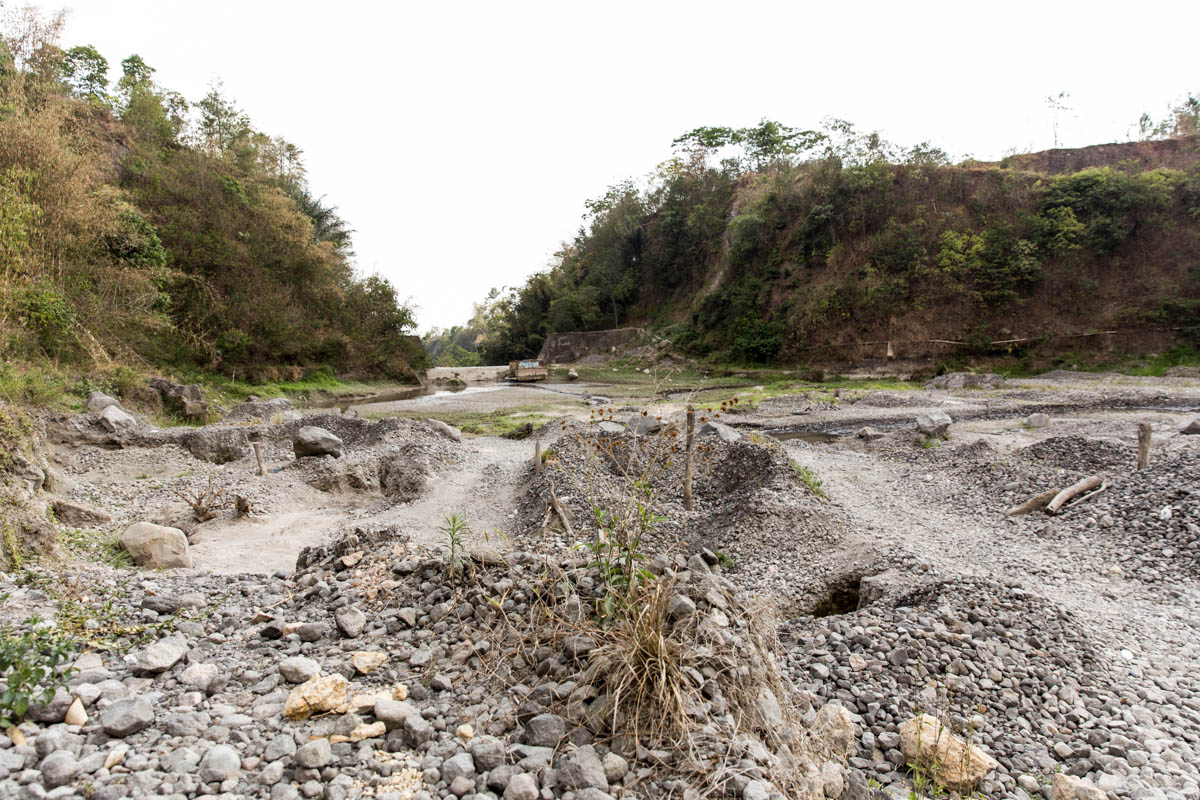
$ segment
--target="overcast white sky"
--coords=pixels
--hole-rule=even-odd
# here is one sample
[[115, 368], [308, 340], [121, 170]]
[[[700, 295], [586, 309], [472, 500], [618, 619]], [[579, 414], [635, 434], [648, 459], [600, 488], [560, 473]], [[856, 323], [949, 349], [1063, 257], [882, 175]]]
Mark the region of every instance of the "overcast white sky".
[[63, 45], [94, 44], [117, 72], [121, 59], [135, 52], [156, 69], [159, 83], [197, 101], [217, 77], [259, 130], [291, 140], [304, 150], [311, 188], [335, 204], [354, 229], [359, 269], [380, 272], [417, 305], [420, 329], [464, 322], [491, 286], [512, 286], [547, 265], [553, 251], [579, 227], [584, 201], [625, 177], [645, 174], [670, 154], [671, 139], [699, 125], [749, 126], [764, 117], [807, 128], [835, 115], [904, 145], [928, 139], [955, 157], [993, 158], [1054, 146], [1047, 96], [1067, 91], [1072, 112], [1060, 114], [1058, 136], [1062, 147], [1127, 140], [1142, 110], [1161, 117], [1170, 103], [1200, 88], [1194, 36], [1200, 17], [1199, 2], [916, 2], [544, 2], [322, 2], [247, 0], [78, 0], [37, 5], [71, 10]]

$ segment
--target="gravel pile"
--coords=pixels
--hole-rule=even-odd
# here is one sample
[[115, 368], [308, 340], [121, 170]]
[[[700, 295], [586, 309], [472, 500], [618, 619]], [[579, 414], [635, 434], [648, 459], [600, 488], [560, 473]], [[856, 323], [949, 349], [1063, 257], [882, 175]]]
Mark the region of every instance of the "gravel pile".
[[[954, 479], [946, 497], [962, 504], [964, 497], [983, 512], [1001, 520], [1005, 511], [1050, 488], [1065, 488], [1088, 474], [1100, 473], [1105, 479], [1105, 490], [1077, 506], [1067, 508], [1052, 518], [1038, 512], [1004, 521], [1021, 534], [1055, 538], [1080, 537], [1089, 543], [1092, 557], [1104, 563], [1061, 564], [1059, 569], [1102, 568], [1146, 584], [1189, 582], [1200, 576], [1200, 449], [1188, 442], [1185, 447], [1157, 449], [1147, 471], [1132, 470], [1128, 464], [1111, 466], [1118, 455], [1127, 460], [1128, 451], [1105, 442], [1072, 437], [1055, 437], [1041, 444], [1050, 444], [1042, 452], [1061, 455], [1061, 465], [1047, 465], [1044, 460], [1008, 459], [983, 459], [946, 462]], [[1075, 454], [1080, 464], [1073, 463], [1069, 455]], [[1035, 445], [1021, 451], [1022, 455], [1039, 446]]]
[[926, 393], [914, 391], [906, 392], [872, 391], [863, 394], [853, 401], [854, 405], [875, 408], [893, 408], [926, 407], [932, 404], [932, 400]]
[[[334, 494], [357, 492], [379, 495], [392, 503], [411, 501], [423, 491], [427, 478], [445, 467], [456, 451], [453, 443], [427, 424], [397, 417], [374, 422], [329, 414], [310, 414], [284, 422], [160, 430], [142, 428], [121, 447], [60, 448], [59, 463], [68, 481], [63, 493], [75, 500], [104, 506], [114, 517], [114, 531], [135, 521], [148, 519], [193, 533], [204, 528], [193, 521], [184, 496], [218, 495], [227, 506], [235, 494], [246, 497], [255, 513], [264, 514], [288, 510], [289, 491], [307, 485]], [[346, 443], [346, 453], [340, 458], [295, 458], [291, 441], [299, 428], [313, 425], [329, 430]], [[270, 480], [259, 478], [250, 438], [259, 440]], [[226, 452], [233, 457], [214, 463], [196, 452]], [[223, 450], [231, 437], [237, 442]], [[221, 512], [232, 517], [232, 507]]]
[[578, 557], [555, 563], [535, 554], [515, 551], [506, 563], [488, 559], [453, 565], [446, 555], [415, 550], [389, 529], [359, 531], [327, 547], [305, 549], [293, 574], [270, 576], [133, 575], [122, 584], [104, 568], [74, 573], [68, 587], [54, 574], [39, 574], [40, 589], [6, 583], [8, 615], [39, 611], [50, 617], [73, 599], [101, 612], [79, 624], [114, 650], [80, 655], [69, 687], [19, 728], [24, 745], [0, 738], [0, 796], [115, 799], [130, 796], [303, 798], [571, 798], [654, 797], [678, 794], [701, 778], [736, 796], [767, 798], [777, 784], [796, 797], [819, 798], [855, 781], [841, 764], [858, 733], [845, 709], [813, 707], [782, 684], [764, 631], [752, 630], [751, 602], [722, 577], [714, 558], [656, 559], [666, 636], [678, 658], [690, 747], [634, 738], [621, 721], [628, 703], [613, 695], [615, 635], [585, 621], [604, 591], [599, 572]]
[[[802, 604], [819, 596], [825, 583], [856, 566], [838, 557], [838, 545], [847, 535], [843, 525], [827, 513], [826, 505], [790, 463], [782, 447], [770, 439], [727, 441], [714, 437], [698, 438], [693, 490], [694, 510], [685, 511], [682, 486], [684, 481], [683, 437], [658, 436], [636, 437], [626, 433], [606, 433], [587, 425], [570, 423], [549, 446], [555, 455], [539, 475], [533, 475], [520, 502], [518, 536], [523, 546], [547, 552], [561, 552], [593, 540], [596, 533], [594, 504], [620, 518], [638, 511], [628, 499], [642, 492], [636, 484], [651, 488], [646, 510], [660, 517], [651, 529], [640, 533], [641, 549], [649, 553], [690, 554], [704, 547], [716, 553], [741, 576], [752, 576], [752, 590], [770, 593], [786, 604]], [[547, 515], [552, 489], [572, 522], [574, 538], [567, 536], [554, 514]]]
[[1124, 472], [1130, 470], [1136, 462], [1136, 453], [1132, 447], [1122, 446], [1110, 441], [1074, 436], [1055, 436], [1021, 449], [1016, 453], [1019, 457], [1043, 466], [1065, 469], [1090, 475], [1103, 472]]
[[1135, 668], [1125, 662], [1103, 663], [1076, 619], [1022, 588], [966, 578], [924, 584], [902, 571], [884, 577], [892, 593], [851, 614], [790, 620], [781, 627], [780, 636], [790, 647], [785, 666], [798, 685], [824, 700], [838, 700], [861, 716], [864, 732], [850, 763], [901, 791], [907, 764], [899, 749], [898, 726], [917, 711], [940, 715], [999, 760], [1002, 767], [982, 786], [983, 796], [1024, 798], [1047, 789], [1055, 771], [1086, 778], [1120, 797], [1195, 797], [1200, 795], [1200, 741], [1195, 732], [1200, 722], [1196, 675], [1150, 674], [1137, 691], [1122, 688], [1122, 676]]

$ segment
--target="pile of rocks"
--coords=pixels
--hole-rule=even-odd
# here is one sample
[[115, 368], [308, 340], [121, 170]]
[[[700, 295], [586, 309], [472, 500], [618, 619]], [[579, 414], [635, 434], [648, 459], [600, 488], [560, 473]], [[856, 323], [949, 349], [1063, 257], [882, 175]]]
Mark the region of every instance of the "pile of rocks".
[[1128, 472], [1136, 463], [1136, 452], [1133, 447], [1123, 447], [1111, 441], [1075, 436], [1055, 436], [1016, 451], [1019, 457], [1043, 466], [1070, 470], [1085, 474]]
[[[779, 633], [790, 649], [785, 665], [798, 685], [825, 701], [838, 700], [861, 717], [863, 732], [850, 763], [902, 794], [909, 760], [901, 745], [902, 727], [916, 712], [933, 714], [998, 760], [997, 769], [981, 785], [984, 796], [1026, 798], [1048, 791], [1056, 771], [1087, 780], [1102, 790], [1129, 797], [1194, 797], [1200, 795], [1200, 751], [1194, 732], [1197, 716], [1195, 702], [1159, 681], [1163, 689], [1124, 690], [1118, 676], [1132, 665], [1102, 663], [1074, 617], [1021, 588], [972, 579], [926, 582], [901, 571], [863, 582], [864, 607], [851, 614], [790, 620]], [[1183, 682], [1195, 684], [1194, 677], [1177, 676]]]
[[[549, 444], [555, 459], [531, 479], [520, 501], [516, 538], [527, 548], [556, 554], [592, 540], [596, 532], [594, 504], [621, 517], [650, 491], [647, 509], [659, 519], [638, 535], [644, 552], [691, 553], [705, 547], [736, 564], [745, 590], [770, 593], [785, 602], [805, 603], [821, 591], [822, 578], [849, 568], [833, 555], [847, 531], [841, 522], [829, 514], [825, 503], [804, 483], [778, 443], [765, 437], [756, 442], [744, 437], [730, 442], [719, 436], [697, 438], [692, 511], [685, 510], [683, 494], [684, 472], [682, 436], [670, 437], [670, 430], [679, 430], [681, 420], [665, 420], [667, 435], [637, 436], [625, 430], [606, 432], [600, 425], [567, 424]], [[552, 492], [572, 522], [574, 539], [558, 526], [554, 513], [546, 514], [552, 505]], [[801, 583], [794, 577], [803, 571], [815, 579]]]
[[[161, 628], [163, 637], [136, 645], [128, 655], [90, 653], [79, 657], [67, 690], [34, 711], [12, 739], [0, 739], [0, 797], [116, 798], [154, 794], [177, 799], [215, 794], [237, 797], [505, 798], [509, 800], [561, 797], [584, 800], [681, 794], [703, 770], [731, 796], [766, 799], [778, 788], [797, 798], [837, 797], [859, 783], [843, 766], [848, 747], [859, 738], [847, 711], [836, 704], [818, 707], [788, 692], [768, 648], [769, 628], [755, 629], [746, 610], [753, 604], [722, 576], [713, 556], [656, 560], [659, 585], [670, 588], [668, 641], [675, 642], [693, 746], [677, 748], [632, 736], [622, 719], [626, 703], [605, 690], [613, 676], [611, 635], [586, 620], [603, 587], [599, 572], [577, 557], [558, 564], [532, 553], [516, 552], [505, 562], [451, 565], [446, 555], [412, 550], [394, 531], [360, 531], [328, 547], [305, 550], [295, 574], [264, 576], [139, 575], [121, 586], [102, 568], [75, 577], [74, 588], [111, 613], [95, 627], [128, 633], [109, 642], [115, 648]], [[55, 611], [52, 591], [5, 586], [15, 593], [5, 613]]]

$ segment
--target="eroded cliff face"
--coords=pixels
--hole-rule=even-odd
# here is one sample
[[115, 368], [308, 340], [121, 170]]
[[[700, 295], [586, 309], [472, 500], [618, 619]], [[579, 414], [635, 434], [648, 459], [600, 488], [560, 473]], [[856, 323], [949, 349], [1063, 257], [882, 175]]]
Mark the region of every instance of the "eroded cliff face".
[[1161, 140], [1109, 143], [1077, 148], [1062, 148], [1012, 156], [1000, 162], [992, 162], [987, 166], [1006, 166], [1015, 169], [1050, 174], [1064, 174], [1088, 168], [1109, 166], [1131, 172], [1137, 172], [1159, 168], [1187, 170], [1200, 163], [1200, 135]]
[[0, 564], [6, 570], [19, 567], [29, 555], [48, 556], [58, 554], [58, 545], [50, 492], [61, 478], [50, 462], [50, 454], [43, 423], [15, 407], [0, 402], [0, 532], [3, 536], [0, 548]]

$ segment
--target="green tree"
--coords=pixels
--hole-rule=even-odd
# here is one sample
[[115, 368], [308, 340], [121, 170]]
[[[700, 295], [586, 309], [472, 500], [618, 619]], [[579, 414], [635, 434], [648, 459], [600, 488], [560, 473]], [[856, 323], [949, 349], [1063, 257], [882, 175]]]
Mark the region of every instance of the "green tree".
[[67, 51], [63, 63], [64, 77], [74, 94], [95, 104], [106, 105], [110, 102], [107, 93], [108, 84], [107, 73], [109, 68], [107, 60], [91, 45], [76, 46]]
[[688, 151], [698, 151], [708, 156], [726, 147], [737, 146], [742, 149], [744, 159], [754, 170], [762, 170], [777, 160], [789, 160], [812, 149], [825, 140], [826, 135], [816, 131], [798, 129], [764, 118], [755, 126], [736, 129], [728, 127], [703, 127], [694, 129], [675, 139], [672, 145]]

